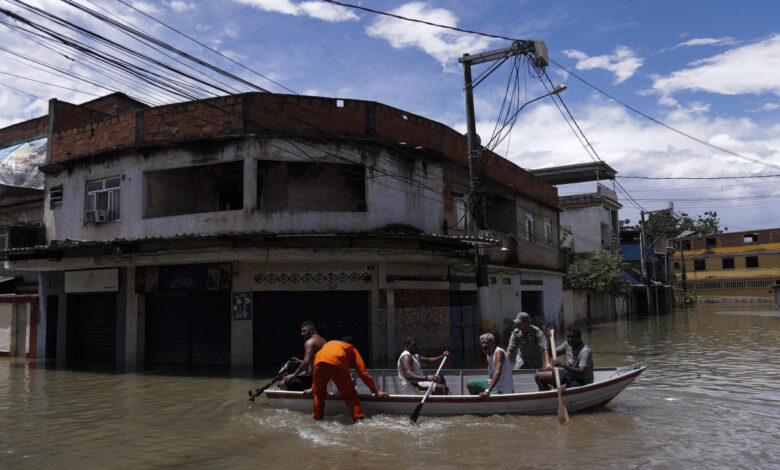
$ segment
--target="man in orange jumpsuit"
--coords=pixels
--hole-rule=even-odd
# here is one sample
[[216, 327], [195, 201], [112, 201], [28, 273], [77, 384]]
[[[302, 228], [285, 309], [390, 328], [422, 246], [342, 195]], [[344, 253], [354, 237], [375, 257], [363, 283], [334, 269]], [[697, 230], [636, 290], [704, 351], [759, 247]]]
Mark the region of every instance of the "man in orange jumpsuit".
[[354, 368], [362, 380], [374, 395], [384, 399], [389, 393], [379, 391], [372, 377], [367, 373], [363, 359], [351, 342], [351, 338], [346, 337], [341, 341], [334, 340], [326, 342], [316, 355], [314, 361], [313, 383], [312, 388], [304, 391], [305, 395], [309, 396], [313, 394], [313, 418], [321, 420], [324, 416], [324, 411], [328, 381], [333, 380], [339, 392], [345, 401], [354, 421], [365, 418], [360, 406], [358, 395], [350, 375], [350, 368]]

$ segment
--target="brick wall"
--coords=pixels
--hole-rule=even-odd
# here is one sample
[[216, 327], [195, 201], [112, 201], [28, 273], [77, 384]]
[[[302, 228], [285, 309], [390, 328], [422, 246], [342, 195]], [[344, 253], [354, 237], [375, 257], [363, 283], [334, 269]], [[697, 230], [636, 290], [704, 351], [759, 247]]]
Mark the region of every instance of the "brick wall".
[[81, 106], [107, 114], [113, 115], [143, 108], [148, 108], [148, 106], [121, 93], [114, 93], [82, 104]]
[[37, 138], [45, 137], [48, 129], [48, 115], [0, 129], [0, 148], [6, 147]]
[[[51, 162], [60, 162], [73, 158], [142, 145], [150, 145], [224, 136], [248, 132], [303, 135], [318, 140], [331, 142], [333, 137], [374, 138], [389, 144], [402, 145], [411, 149], [418, 147], [440, 154], [461, 165], [468, 166], [466, 137], [444, 125], [398, 109], [368, 101], [257, 93], [249, 93], [169, 105], [122, 114], [106, 119], [105, 114], [83, 107], [57, 102], [56, 126], [58, 130], [81, 124], [78, 128], [54, 133]], [[557, 206], [557, 190], [509, 161], [487, 151], [488, 165], [487, 178], [538, 199], [552, 206]], [[118, 96], [90, 106], [106, 110], [114, 103], [122, 102]], [[89, 119], [96, 120], [88, 124], [82, 122]], [[142, 132], [136, 137], [136, 128]]]
[[90, 109], [82, 106], [76, 105], [61, 101], [55, 100], [50, 100], [50, 112], [54, 117], [54, 130], [55, 132], [70, 128], [84, 125], [107, 117], [106, 113]]
[[404, 339], [409, 336], [416, 337], [421, 354], [427, 356], [439, 354], [443, 350], [450, 347], [450, 327], [449, 302], [450, 292], [446, 290], [399, 289], [394, 291], [395, 309], [395, 346], [398, 353], [402, 351]]

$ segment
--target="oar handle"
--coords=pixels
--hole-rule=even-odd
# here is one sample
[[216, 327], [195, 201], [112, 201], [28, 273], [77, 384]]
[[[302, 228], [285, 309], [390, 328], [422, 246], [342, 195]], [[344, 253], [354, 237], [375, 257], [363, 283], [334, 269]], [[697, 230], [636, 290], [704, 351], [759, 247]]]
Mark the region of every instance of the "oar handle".
[[[429, 386], [425, 394], [421, 403], [424, 403], [431, 392], [435, 387], [435, 383], [433, 386]], [[445, 362], [446, 362], [447, 356], [445, 356], [439, 366], [435, 375], [438, 376], [442, 369]]]

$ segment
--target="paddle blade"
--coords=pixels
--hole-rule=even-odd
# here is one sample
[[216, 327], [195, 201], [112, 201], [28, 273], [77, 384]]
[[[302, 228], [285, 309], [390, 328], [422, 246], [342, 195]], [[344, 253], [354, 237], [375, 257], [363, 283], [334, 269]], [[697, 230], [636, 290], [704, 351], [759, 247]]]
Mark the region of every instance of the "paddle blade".
[[417, 419], [418, 419], [423, 406], [423, 403], [419, 403], [416, 407], [411, 417], [410, 418], [410, 424], [414, 425], [415, 423], [416, 425]]
[[566, 408], [563, 402], [561, 401], [559, 402], [558, 413], [558, 417], [560, 424], [566, 424], [569, 420], [569, 416]]

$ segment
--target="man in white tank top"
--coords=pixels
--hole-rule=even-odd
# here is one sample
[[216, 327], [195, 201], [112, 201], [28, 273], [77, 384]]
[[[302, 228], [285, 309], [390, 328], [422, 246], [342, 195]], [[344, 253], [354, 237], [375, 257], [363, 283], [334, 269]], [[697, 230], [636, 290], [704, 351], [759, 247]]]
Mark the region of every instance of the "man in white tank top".
[[436, 357], [427, 357], [421, 356], [417, 353], [418, 347], [416, 340], [412, 337], [407, 337], [404, 343], [405, 350], [401, 354], [398, 360], [397, 367], [401, 393], [406, 394], [423, 393], [430, 387], [434, 387], [431, 394], [447, 394], [449, 392], [443, 377], [438, 375], [425, 375], [422, 369], [422, 364], [430, 364], [437, 363], [445, 357], [449, 355], [449, 351], [445, 351], [440, 355]]
[[514, 386], [511, 365], [508, 356], [504, 350], [496, 345], [496, 341], [494, 335], [489, 332], [480, 336], [480, 347], [482, 351], [487, 357], [489, 379], [472, 379], [467, 382], [467, 388], [471, 394], [479, 394], [482, 398], [497, 394], [509, 394], [514, 393]]

